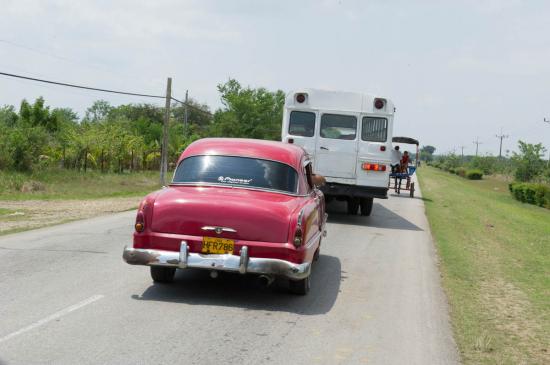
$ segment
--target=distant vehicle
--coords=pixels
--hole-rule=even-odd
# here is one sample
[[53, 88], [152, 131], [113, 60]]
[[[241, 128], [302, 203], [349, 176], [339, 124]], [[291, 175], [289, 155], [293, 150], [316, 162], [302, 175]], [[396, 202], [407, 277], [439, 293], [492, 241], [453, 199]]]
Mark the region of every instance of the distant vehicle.
[[[409, 196], [413, 199], [415, 190], [415, 183], [411, 179], [419, 165], [420, 160], [419, 157], [419, 141], [413, 138], [409, 137], [401, 137], [397, 136], [392, 138], [392, 142], [396, 143], [405, 144], [411, 144], [416, 146], [416, 151], [414, 163], [415, 164], [411, 165], [409, 160], [406, 165], [401, 165], [397, 171], [392, 171], [390, 175], [390, 180], [393, 179], [393, 187], [390, 181], [389, 188], [394, 189], [395, 193], [400, 194], [402, 189], [403, 190], [409, 191]], [[401, 187], [403, 179], [405, 182], [405, 187]]]
[[195, 268], [209, 270], [213, 278], [220, 271], [256, 274], [263, 285], [270, 285], [277, 276], [289, 279], [289, 291], [299, 294], [306, 294], [310, 288], [311, 263], [318, 258], [322, 238], [325, 233], [326, 218], [324, 195], [313, 185], [312, 164], [306, 151], [301, 147], [280, 142], [245, 139], [229, 139], [214, 138], [200, 140], [191, 144], [180, 156], [172, 183], [166, 188], [149, 194], [139, 205], [133, 238], [133, 247], [124, 247], [123, 259], [131, 265], [149, 265], [154, 282], [172, 282], [177, 269]]
[[391, 158], [391, 142], [393, 130], [394, 106], [389, 99], [361, 93], [328, 91], [309, 89], [301, 89], [287, 93], [285, 104], [282, 131], [282, 141], [304, 147], [314, 160], [314, 171], [326, 178], [327, 183], [322, 189], [328, 202], [334, 198], [347, 201], [348, 214], [358, 214], [360, 208], [361, 214], [367, 216], [371, 214], [374, 198], [387, 198]]

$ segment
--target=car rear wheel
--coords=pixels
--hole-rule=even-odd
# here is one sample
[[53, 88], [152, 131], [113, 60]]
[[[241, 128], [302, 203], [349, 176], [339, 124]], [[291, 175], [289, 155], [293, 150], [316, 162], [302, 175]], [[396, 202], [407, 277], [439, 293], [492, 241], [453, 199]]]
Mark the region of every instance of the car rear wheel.
[[361, 211], [361, 215], [364, 216], [370, 216], [373, 206], [373, 198], [361, 198], [360, 205]]
[[310, 288], [310, 276], [307, 277], [303, 279], [294, 281], [295, 280], [290, 280], [289, 283], [289, 291], [294, 294], [302, 295], [306, 295], [309, 292]]
[[352, 215], [356, 215], [358, 213], [359, 207], [359, 199], [357, 198], [348, 198], [347, 203], [347, 210], [348, 214]]
[[154, 282], [163, 283], [170, 283], [173, 281], [175, 274], [176, 269], [174, 268], [155, 266], [151, 266], [150, 269], [151, 276]]

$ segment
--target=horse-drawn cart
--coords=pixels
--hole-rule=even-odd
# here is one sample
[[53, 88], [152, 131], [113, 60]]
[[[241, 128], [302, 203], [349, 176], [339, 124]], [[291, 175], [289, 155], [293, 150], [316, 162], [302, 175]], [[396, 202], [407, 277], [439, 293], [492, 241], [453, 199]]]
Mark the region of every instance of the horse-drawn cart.
[[[408, 137], [393, 137], [391, 142], [396, 143], [409, 144], [416, 145], [416, 153], [414, 165], [408, 165], [402, 170], [398, 168], [390, 173], [389, 189], [393, 189], [398, 194], [400, 194], [401, 190], [409, 191], [410, 197], [414, 197], [415, 185], [411, 178], [415, 173], [418, 166], [419, 160], [419, 141], [415, 139]], [[403, 180], [405, 180], [405, 187], [402, 187]]]

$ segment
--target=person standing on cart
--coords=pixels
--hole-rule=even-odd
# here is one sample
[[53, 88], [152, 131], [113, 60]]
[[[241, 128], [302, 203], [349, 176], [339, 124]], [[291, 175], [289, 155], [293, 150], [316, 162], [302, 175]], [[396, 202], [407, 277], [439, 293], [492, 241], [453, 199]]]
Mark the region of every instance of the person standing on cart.
[[391, 159], [391, 169], [392, 173], [400, 172], [400, 168], [402, 156], [401, 152], [399, 151], [400, 147], [398, 146], [394, 146], [396, 147], [392, 150]]
[[408, 173], [408, 166], [410, 161], [410, 157], [408, 151], [405, 151], [400, 161], [400, 172], [403, 173]]

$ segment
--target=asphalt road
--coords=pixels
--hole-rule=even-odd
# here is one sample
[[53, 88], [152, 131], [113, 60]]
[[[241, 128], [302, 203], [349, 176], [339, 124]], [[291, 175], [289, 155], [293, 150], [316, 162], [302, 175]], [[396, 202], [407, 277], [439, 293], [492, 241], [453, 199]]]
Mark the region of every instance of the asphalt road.
[[329, 207], [328, 236], [323, 241], [321, 258], [313, 270], [311, 293], [304, 297], [287, 294], [283, 283], [261, 290], [252, 278], [229, 274], [213, 279], [204, 271], [181, 271], [172, 285], [153, 285], [147, 268], [126, 265], [121, 259], [122, 247], [131, 241], [134, 212], [111, 215], [8, 236], [0, 238], [0, 363], [9, 364], [320, 364], [457, 364], [458, 357], [451, 332], [445, 299], [440, 284], [435, 253], [421, 199], [391, 196], [389, 200], [376, 200], [372, 217], [351, 217], [343, 214], [344, 205], [336, 203]]

